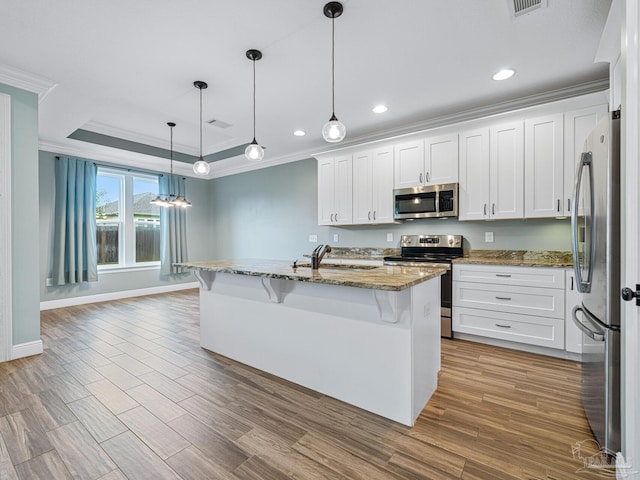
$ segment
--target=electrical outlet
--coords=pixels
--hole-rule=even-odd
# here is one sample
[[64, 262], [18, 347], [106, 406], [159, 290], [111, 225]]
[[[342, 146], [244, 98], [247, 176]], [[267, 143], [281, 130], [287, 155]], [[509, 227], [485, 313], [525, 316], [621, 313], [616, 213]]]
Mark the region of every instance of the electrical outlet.
[[46, 286], [53, 286], [53, 279], [51, 278], [46, 278], [45, 283]]
[[339, 241], [339, 234], [335, 233], [337, 234], [333, 234], [333, 241], [334, 243], [338, 243]]
[[393, 242], [393, 233], [387, 233], [387, 238], [386, 236], [387, 242]]
[[493, 243], [494, 241], [494, 232], [485, 232], [485, 242], [488, 243]]
[[316, 243], [317, 243], [318, 239], [317, 240], [317, 235], [313, 234], [312, 234], [310, 235], [309, 236], [309, 242]]

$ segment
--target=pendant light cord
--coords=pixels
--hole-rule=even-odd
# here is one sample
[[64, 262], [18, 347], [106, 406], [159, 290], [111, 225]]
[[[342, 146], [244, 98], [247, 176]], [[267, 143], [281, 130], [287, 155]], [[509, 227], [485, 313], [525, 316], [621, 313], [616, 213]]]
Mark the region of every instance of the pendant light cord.
[[169, 188], [169, 198], [171, 198], [172, 185], [173, 181], [173, 126], [171, 126], [170, 129], [170, 167]]
[[256, 135], [256, 78], [255, 59], [252, 60], [253, 66], [253, 140], [255, 143]]
[[332, 15], [332, 117], [335, 117], [335, 17], [336, 16]]
[[203, 87], [199, 86], [200, 94], [200, 159], [198, 160], [203, 160], [202, 153], [202, 88]]

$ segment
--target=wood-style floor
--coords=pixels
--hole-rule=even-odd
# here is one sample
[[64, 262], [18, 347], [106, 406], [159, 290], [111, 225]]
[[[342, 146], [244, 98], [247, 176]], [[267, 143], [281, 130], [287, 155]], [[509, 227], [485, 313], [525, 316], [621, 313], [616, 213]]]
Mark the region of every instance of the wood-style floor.
[[210, 479], [480, 479], [578, 479], [603, 478], [592, 471], [579, 471], [583, 461], [572, 457], [573, 444], [592, 437], [579, 400], [579, 364], [456, 340], [444, 340], [439, 388], [411, 429], [199, 348], [198, 292], [193, 290], [42, 312], [42, 336], [45, 348], [42, 355], [0, 364], [0, 479]]

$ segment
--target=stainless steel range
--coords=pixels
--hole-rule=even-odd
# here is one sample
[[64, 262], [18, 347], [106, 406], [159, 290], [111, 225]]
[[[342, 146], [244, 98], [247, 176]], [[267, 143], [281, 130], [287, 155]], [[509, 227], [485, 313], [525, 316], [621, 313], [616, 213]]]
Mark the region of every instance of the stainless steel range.
[[401, 240], [401, 255], [384, 257], [384, 265], [395, 265], [446, 268], [447, 272], [441, 277], [441, 337], [453, 338], [451, 319], [452, 301], [452, 281], [451, 266], [452, 260], [463, 256], [463, 237], [459, 235], [402, 235]]

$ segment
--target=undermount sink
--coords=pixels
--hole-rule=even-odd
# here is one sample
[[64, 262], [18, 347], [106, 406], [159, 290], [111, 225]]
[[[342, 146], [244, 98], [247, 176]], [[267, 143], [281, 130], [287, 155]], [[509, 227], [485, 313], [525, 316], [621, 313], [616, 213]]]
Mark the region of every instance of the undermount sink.
[[[370, 270], [378, 267], [374, 265], [368, 265], [346, 264], [339, 264], [323, 263], [319, 265], [319, 269], [330, 269], [353, 270]], [[312, 264], [308, 263], [298, 263], [297, 266], [299, 268], [310, 268]]]

